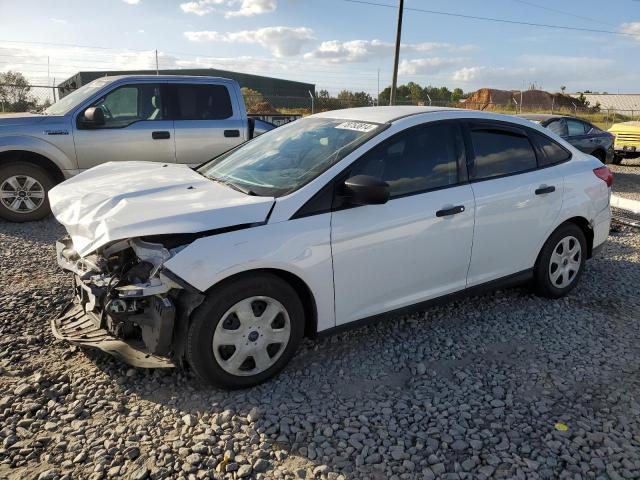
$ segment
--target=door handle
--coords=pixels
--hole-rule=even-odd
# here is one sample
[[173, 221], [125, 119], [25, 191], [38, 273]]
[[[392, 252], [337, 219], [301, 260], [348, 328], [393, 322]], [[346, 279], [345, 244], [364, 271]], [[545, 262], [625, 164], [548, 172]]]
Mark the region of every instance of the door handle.
[[555, 191], [555, 186], [541, 186], [535, 190], [535, 194], [537, 195], [541, 195], [551, 193]]
[[231, 138], [240, 137], [240, 131], [238, 130], [224, 130], [224, 136], [227, 137]]
[[168, 131], [155, 131], [153, 132], [152, 133], [152, 138], [155, 140], [165, 139], [169, 139], [170, 137], [170, 132]]
[[436, 213], [436, 217], [442, 217], [449, 216], [461, 213], [465, 211], [465, 207], [462, 205], [461, 205], [453, 207], [439, 210]]

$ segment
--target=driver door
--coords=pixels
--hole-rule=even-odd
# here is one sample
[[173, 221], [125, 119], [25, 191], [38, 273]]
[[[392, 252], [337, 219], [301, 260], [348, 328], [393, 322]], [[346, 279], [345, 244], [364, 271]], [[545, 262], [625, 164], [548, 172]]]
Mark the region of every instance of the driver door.
[[435, 122], [410, 128], [384, 141], [356, 161], [346, 176], [367, 175], [386, 181], [390, 187], [390, 200], [382, 205], [350, 206], [334, 208], [331, 221], [331, 240], [334, 274], [336, 325], [343, 324], [397, 309], [464, 289], [471, 256], [475, 204], [471, 187], [466, 181], [464, 142], [457, 122]]
[[[133, 83], [119, 86], [78, 113], [74, 128], [74, 138], [79, 169], [87, 169], [102, 163], [113, 161], [153, 161], [171, 163], [175, 161], [174, 121], [167, 119], [167, 111], [163, 97], [165, 87], [158, 83]], [[104, 125], [94, 126], [83, 123], [83, 111], [90, 107], [101, 107], [105, 117]]]

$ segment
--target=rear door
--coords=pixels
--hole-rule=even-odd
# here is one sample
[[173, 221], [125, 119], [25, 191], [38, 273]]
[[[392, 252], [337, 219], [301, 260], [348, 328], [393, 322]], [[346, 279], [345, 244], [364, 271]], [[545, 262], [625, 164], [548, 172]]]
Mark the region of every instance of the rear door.
[[358, 160], [343, 176], [370, 175], [388, 182], [392, 198], [385, 204], [354, 207], [335, 203], [331, 221], [331, 235], [334, 273], [336, 324], [342, 324], [392, 310], [463, 289], [469, 264], [473, 231], [474, 202], [471, 188], [466, 182], [466, 170], [463, 163], [464, 146], [458, 124], [454, 122], [438, 122], [412, 127], [384, 141]]
[[171, 86], [172, 98], [172, 107], [175, 129], [176, 158], [178, 163], [197, 165], [213, 158], [247, 140], [246, 135], [245, 120], [242, 116], [241, 111], [227, 85], [221, 84], [204, 83], [198, 84], [178, 83]]
[[[467, 282], [468, 286], [473, 286], [521, 272], [533, 267], [540, 246], [547, 237], [559, 214], [562, 205], [563, 179], [557, 168], [545, 160], [545, 155], [535, 138], [530, 138], [525, 129], [501, 122], [479, 121], [468, 123], [467, 136], [471, 155], [470, 170], [470, 180], [476, 203], [473, 249]], [[571, 154], [559, 147], [567, 160]]]
[[[153, 161], [169, 163], [175, 163], [175, 153], [173, 120], [168, 119], [167, 108], [165, 100], [166, 93], [164, 83], [133, 83], [118, 86], [82, 109], [77, 115], [74, 127], [74, 139], [79, 168], [86, 169], [110, 161]], [[90, 106], [103, 108], [105, 116], [105, 124], [100, 126], [92, 126], [83, 123], [83, 112]]]

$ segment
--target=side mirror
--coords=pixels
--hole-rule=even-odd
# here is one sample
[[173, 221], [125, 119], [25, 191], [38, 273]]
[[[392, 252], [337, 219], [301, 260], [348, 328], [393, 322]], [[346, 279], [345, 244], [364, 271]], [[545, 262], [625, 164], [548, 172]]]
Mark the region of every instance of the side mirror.
[[85, 110], [84, 115], [83, 123], [88, 124], [95, 126], [100, 126], [105, 124], [105, 119], [104, 112], [102, 108], [98, 106], [99, 107], [91, 107]]
[[374, 177], [366, 175], [357, 175], [347, 179], [344, 183], [344, 190], [349, 199], [350, 203], [357, 205], [385, 204], [389, 199], [390, 194], [388, 183]]

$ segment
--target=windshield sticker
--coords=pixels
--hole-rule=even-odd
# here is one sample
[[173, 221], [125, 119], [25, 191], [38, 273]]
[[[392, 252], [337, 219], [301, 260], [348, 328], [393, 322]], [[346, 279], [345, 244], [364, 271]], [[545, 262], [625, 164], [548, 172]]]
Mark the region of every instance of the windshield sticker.
[[369, 132], [375, 129], [378, 126], [375, 124], [371, 124], [362, 122], [352, 121], [347, 121], [349, 122], [344, 122], [334, 127], [338, 129], [342, 129], [353, 130], [363, 132]]

